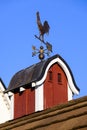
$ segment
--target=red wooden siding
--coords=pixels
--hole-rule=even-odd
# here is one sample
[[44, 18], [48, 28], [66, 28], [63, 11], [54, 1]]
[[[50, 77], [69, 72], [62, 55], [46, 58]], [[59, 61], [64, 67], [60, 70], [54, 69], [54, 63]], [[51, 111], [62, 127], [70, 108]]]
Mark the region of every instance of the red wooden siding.
[[14, 119], [20, 117], [34, 112], [35, 110], [35, 90], [30, 88], [31, 89], [26, 89], [25, 91], [17, 93], [14, 94]]
[[[55, 64], [52, 66], [50, 66], [52, 67], [48, 70], [53, 73], [51, 73], [52, 80], [49, 79], [49, 72], [48, 72], [44, 85], [44, 109], [51, 107], [64, 102], [68, 101], [68, 95], [67, 84], [67, 80], [66, 76], [64, 72], [58, 64], [57, 63]], [[58, 73], [61, 74], [61, 79], [60, 81], [62, 82], [58, 82]]]
[[27, 97], [26, 104], [26, 114], [29, 114], [35, 112], [35, 88], [30, 88], [32, 89], [28, 89], [26, 92]]

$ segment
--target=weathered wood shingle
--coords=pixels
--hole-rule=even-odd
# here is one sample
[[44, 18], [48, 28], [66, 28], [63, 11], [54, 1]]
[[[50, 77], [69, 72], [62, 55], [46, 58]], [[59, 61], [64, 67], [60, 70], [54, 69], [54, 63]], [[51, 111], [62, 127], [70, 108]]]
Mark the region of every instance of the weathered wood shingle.
[[59, 105], [48, 109], [43, 111], [38, 112], [22, 117], [15, 120], [9, 121], [5, 123], [0, 125], [0, 130], [78, 130], [76, 129], [81, 130], [79, 129], [83, 130], [87, 130], [87, 96], [84, 97], [67, 102], [69, 103]]

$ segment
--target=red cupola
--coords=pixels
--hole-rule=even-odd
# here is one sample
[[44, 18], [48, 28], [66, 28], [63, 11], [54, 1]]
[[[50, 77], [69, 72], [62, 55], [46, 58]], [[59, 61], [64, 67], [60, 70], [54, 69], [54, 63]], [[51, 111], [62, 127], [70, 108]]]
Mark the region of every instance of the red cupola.
[[76, 85], [71, 71], [69, 67], [62, 57], [61, 57], [58, 55], [54, 55], [54, 56], [31, 66], [16, 73], [13, 77], [11, 81], [7, 90], [8, 94], [12, 93], [11, 97], [12, 105], [12, 113], [13, 117], [11, 118], [17, 118], [31, 113], [49, 108], [59, 104], [64, 103], [70, 100], [72, 100], [72, 98], [74, 94], [78, 95], [80, 90], [79, 89]]

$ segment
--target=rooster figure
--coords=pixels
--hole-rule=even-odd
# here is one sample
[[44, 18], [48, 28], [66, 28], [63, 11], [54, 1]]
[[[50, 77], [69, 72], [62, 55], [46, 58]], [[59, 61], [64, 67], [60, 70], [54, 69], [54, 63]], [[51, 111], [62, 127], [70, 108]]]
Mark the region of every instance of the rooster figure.
[[45, 32], [47, 35], [49, 32], [50, 27], [47, 21], [44, 21], [43, 26], [40, 19], [40, 17], [39, 12], [36, 13], [37, 19], [37, 23], [40, 33], [39, 39], [40, 38], [43, 42], [44, 40], [44, 36]]

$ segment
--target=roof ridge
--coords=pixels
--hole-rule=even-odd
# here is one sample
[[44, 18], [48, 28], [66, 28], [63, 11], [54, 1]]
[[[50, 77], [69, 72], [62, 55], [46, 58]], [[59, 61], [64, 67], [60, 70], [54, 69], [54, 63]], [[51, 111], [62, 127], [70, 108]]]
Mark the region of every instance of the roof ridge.
[[6, 87], [1, 77], [0, 76], [0, 81], [2, 84], [5, 90], [6, 90]]

